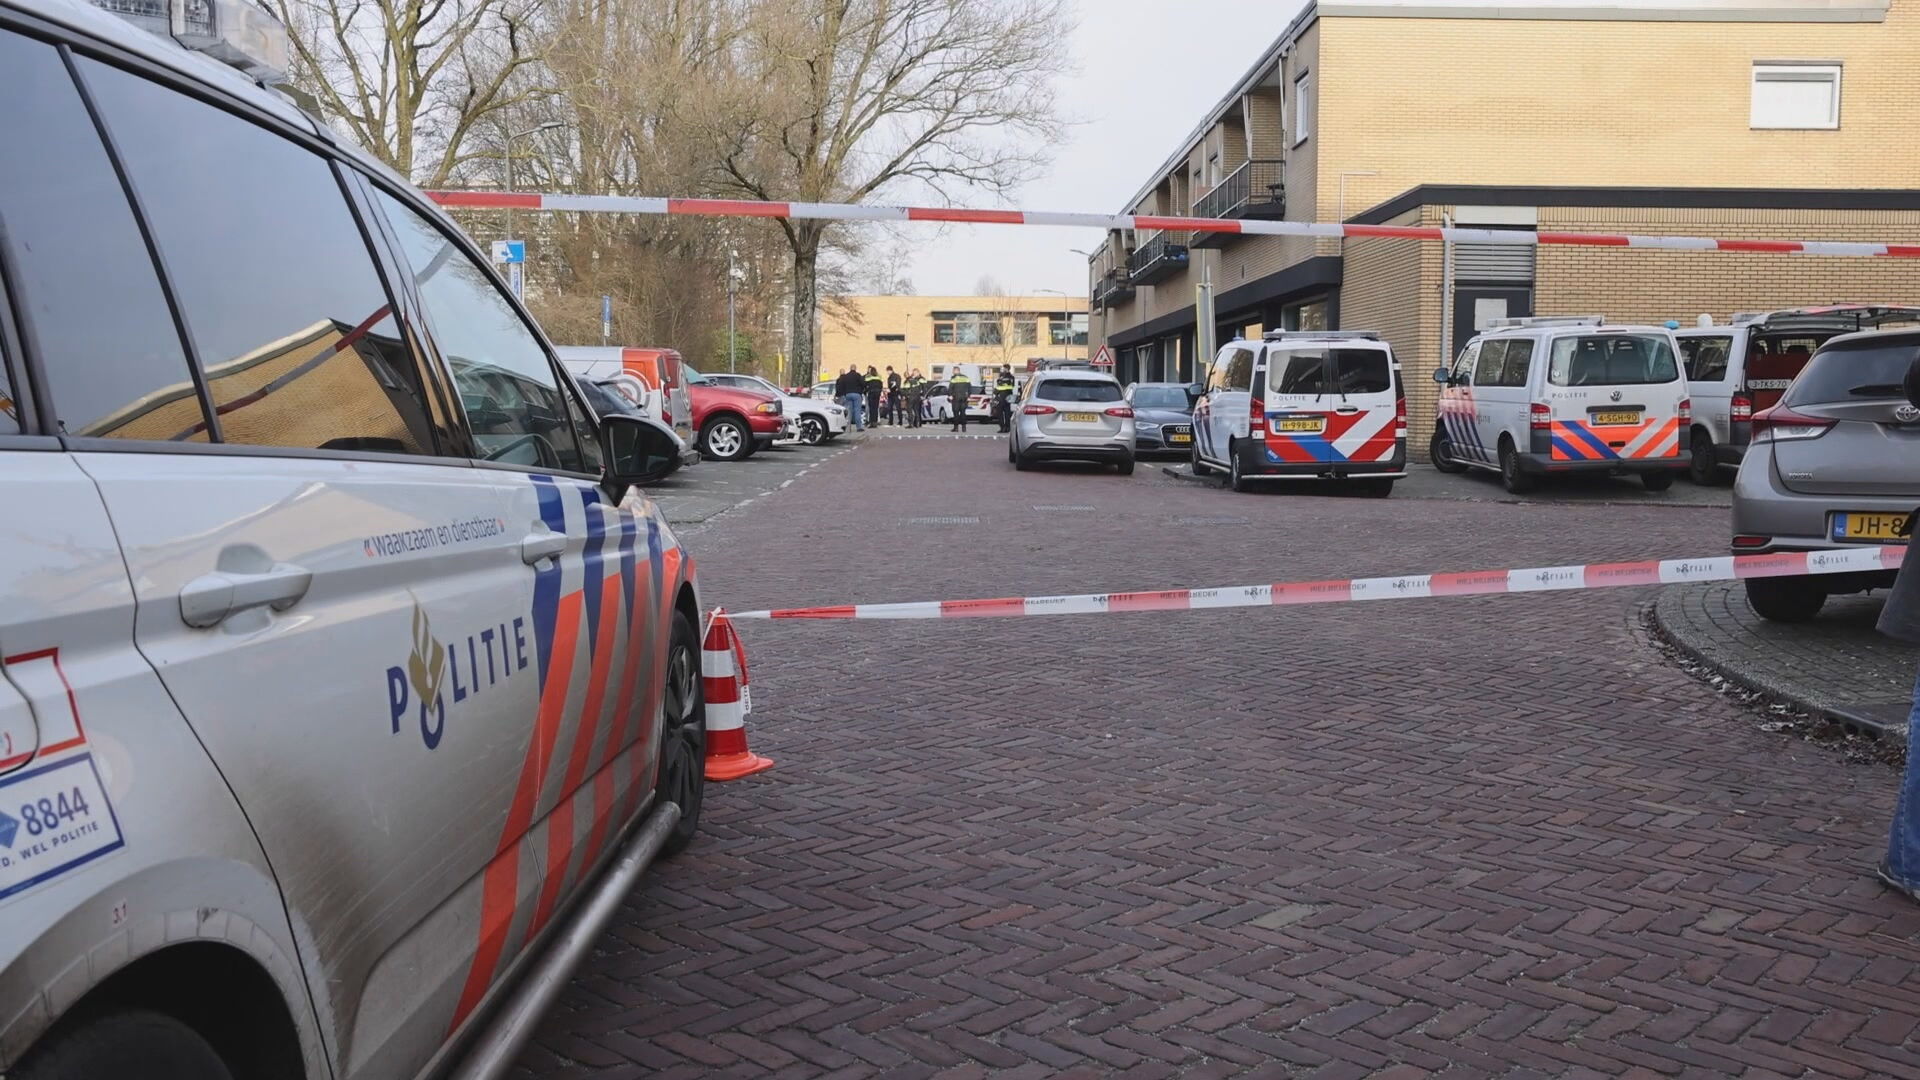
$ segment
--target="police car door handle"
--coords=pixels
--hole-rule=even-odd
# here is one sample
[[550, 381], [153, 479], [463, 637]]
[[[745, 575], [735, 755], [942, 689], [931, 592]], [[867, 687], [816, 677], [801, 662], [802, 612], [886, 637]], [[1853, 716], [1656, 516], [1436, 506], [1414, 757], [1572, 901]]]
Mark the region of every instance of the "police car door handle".
[[181, 617], [187, 625], [197, 628], [211, 628], [239, 612], [265, 606], [282, 612], [303, 598], [311, 585], [312, 572], [293, 565], [281, 563], [262, 573], [222, 571], [204, 574], [183, 586], [179, 597]]
[[1361, 411], [1358, 407], [1346, 405], [1335, 408], [1336, 415], [1351, 415]]
[[565, 533], [544, 530], [529, 535], [522, 540], [521, 553], [524, 562], [530, 565], [536, 564], [545, 558], [558, 556], [566, 550], [569, 539]]

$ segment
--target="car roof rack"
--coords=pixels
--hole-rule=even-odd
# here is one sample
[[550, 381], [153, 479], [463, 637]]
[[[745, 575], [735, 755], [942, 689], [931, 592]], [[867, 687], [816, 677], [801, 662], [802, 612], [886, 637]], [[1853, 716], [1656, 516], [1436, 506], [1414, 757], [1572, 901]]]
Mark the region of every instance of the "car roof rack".
[[1566, 326], [1600, 326], [1606, 323], [1604, 316], [1598, 315], [1586, 316], [1550, 316], [1504, 317], [1490, 320], [1487, 329], [1497, 329]]
[[1277, 341], [1291, 339], [1326, 338], [1360, 340], [1380, 340], [1380, 335], [1377, 331], [1363, 330], [1273, 330], [1264, 332], [1262, 336], [1262, 341]]

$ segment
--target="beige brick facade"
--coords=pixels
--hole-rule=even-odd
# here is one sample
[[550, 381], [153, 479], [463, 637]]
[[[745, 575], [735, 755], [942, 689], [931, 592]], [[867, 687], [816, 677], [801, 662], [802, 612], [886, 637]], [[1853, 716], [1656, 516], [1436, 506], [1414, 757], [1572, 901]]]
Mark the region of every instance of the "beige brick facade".
[[[1229, 174], [1235, 146], [1254, 160], [1283, 159], [1287, 220], [1437, 225], [1445, 214], [1507, 212], [1518, 226], [1552, 230], [1920, 243], [1920, 143], [1909, 138], [1920, 89], [1920, 0], [1788, 0], [1766, 7], [1739, 0], [1623, 0], [1602, 18], [1562, 18], [1569, 8], [1544, 2], [1472, 9], [1470, 0], [1437, 0], [1423, 8], [1381, 0], [1323, 0], [1299, 19], [1159, 174], [1146, 177], [1135, 211], [1182, 213], [1210, 187], [1212, 154]], [[1131, 364], [1192, 347], [1195, 284], [1213, 282], [1223, 335], [1248, 324], [1280, 325], [1305, 301], [1329, 298], [1341, 329], [1377, 329], [1395, 344], [1407, 377], [1411, 426], [1420, 456], [1433, 423], [1432, 369], [1442, 362], [1448, 317], [1441, 244], [1410, 241], [1240, 237], [1191, 251], [1190, 265], [1093, 316], [1093, 339], [1116, 345], [1122, 377], [1167, 373], [1163, 359], [1149, 372]], [[1478, 290], [1501, 290], [1537, 314], [1606, 314], [1609, 318], [1692, 323], [1698, 315], [1849, 299], [1913, 301], [1920, 296], [1920, 262], [1548, 246], [1539, 249], [1529, 280], [1461, 282], [1464, 320]], [[1783, 130], [1752, 127], [1754, 64], [1839, 64], [1838, 127]], [[1096, 279], [1147, 237], [1115, 233], [1090, 267]], [[1302, 139], [1294, 86], [1303, 73], [1313, 88]], [[1454, 329], [1455, 348], [1473, 333], [1470, 323]]]
[[[1008, 365], [1023, 371], [1031, 360], [1046, 358], [1086, 359], [1089, 350], [1085, 343], [1065, 346], [1052, 344], [1051, 324], [1087, 313], [1087, 298], [1050, 295], [1023, 297], [874, 295], [845, 297], [822, 315], [820, 379], [831, 379], [852, 364], [864, 371], [870, 364], [883, 372], [890, 366], [903, 373], [916, 368], [931, 377], [943, 377], [951, 364]], [[947, 344], [936, 340], [936, 313], [971, 313], [992, 321], [1000, 327], [1000, 345]], [[1014, 324], [1023, 317], [1034, 321], [1034, 344], [1021, 344]]]

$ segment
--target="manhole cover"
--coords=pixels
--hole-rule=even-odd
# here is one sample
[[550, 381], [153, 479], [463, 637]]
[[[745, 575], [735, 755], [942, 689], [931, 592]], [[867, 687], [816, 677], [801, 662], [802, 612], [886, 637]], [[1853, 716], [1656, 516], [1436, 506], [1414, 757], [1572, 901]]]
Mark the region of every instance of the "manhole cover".
[[1250, 519], [1236, 516], [1196, 515], [1185, 515], [1174, 518], [1174, 523], [1180, 525], [1195, 525], [1204, 526], [1227, 525], [1243, 525], [1250, 524]]
[[908, 518], [909, 524], [930, 525], [976, 525], [981, 520], [977, 517], [959, 516], [933, 516]]
[[1035, 504], [1033, 510], [1043, 512], [1094, 512], [1097, 508], [1090, 505], [1050, 504]]

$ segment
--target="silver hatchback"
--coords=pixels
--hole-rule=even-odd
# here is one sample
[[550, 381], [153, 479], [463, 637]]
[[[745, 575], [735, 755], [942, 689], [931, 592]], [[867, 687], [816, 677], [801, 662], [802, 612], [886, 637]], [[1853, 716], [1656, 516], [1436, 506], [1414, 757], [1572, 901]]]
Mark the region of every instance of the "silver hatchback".
[[[1831, 550], [1865, 545], [1907, 542], [1902, 528], [1920, 501], [1920, 405], [1908, 400], [1904, 386], [1920, 354], [1920, 329], [1851, 333], [1823, 343], [1777, 405], [1753, 416], [1753, 444], [1741, 466], [1732, 498], [1733, 546], [1736, 553]], [[1749, 604], [1765, 619], [1786, 622], [1806, 621], [1818, 613], [1829, 595], [1891, 586], [1893, 570], [1841, 575], [1755, 579], [1746, 583]]]
[[1093, 371], [1065, 369], [1038, 372], [1027, 384], [1015, 416], [1008, 445], [1008, 460], [1022, 472], [1039, 460], [1075, 460], [1114, 464], [1123, 476], [1134, 470], [1136, 429], [1133, 408], [1127, 404], [1122, 386], [1111, 376]]

